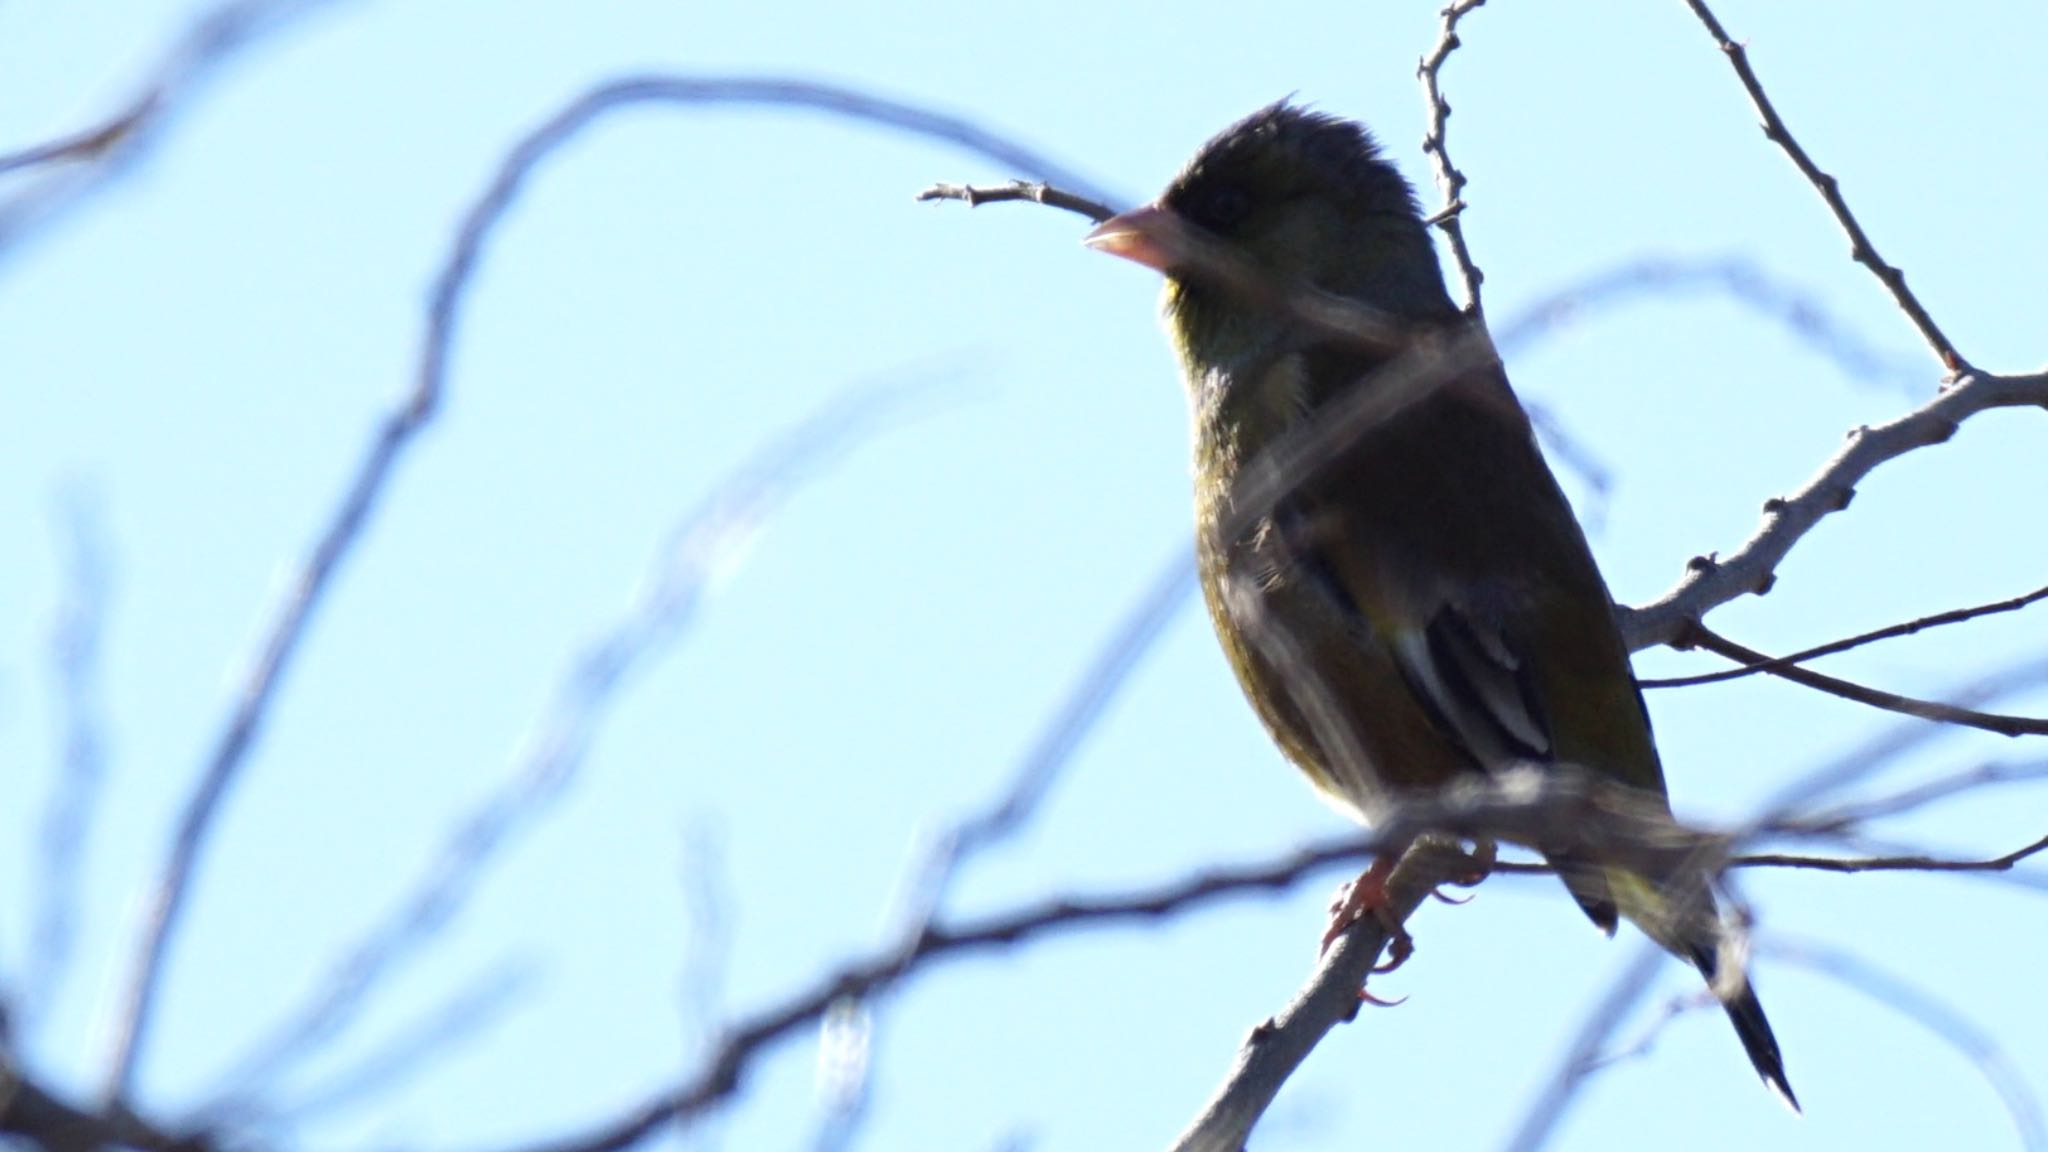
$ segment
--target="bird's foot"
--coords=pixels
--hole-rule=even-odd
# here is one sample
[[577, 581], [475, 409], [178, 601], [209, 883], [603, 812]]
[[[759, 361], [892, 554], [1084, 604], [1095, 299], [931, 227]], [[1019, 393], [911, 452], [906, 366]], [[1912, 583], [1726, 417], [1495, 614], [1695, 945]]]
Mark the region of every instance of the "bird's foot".
[[[1375, 917], [1388, 933], [1388, 959], [1372, 968], [1372, 974], [1387, 974], [1399, 968], [1414, 952], [1413, 938], [1392, 911], [1385, 885], [1397, 861], [1397, 857], [1387, 856], [1378, 860], [1355, 880], [1340, 888], [1330, 907], [1330, 922], [1322, 938], [1321, 949], [1324, 953], [1352, 926], [1369, 915]], [[1404, 1002], [1406, 997], [1387, 1001], [1361, 988], [1359, 995], [1360, 1002], [1389, 1008]]]
[[1406, 937], [1406, 931], [1392, 914], [1386, 884], [1397, 862], [1393, 855], [1383, 855], [1354, 880], [1339, 888], [1329, 907], [1329, 922], [1321, 939], [1319, 954], [1324, 953], [1353, 925], [1369, 914], [1375, 915], [1388, 930], [1398, 938]]

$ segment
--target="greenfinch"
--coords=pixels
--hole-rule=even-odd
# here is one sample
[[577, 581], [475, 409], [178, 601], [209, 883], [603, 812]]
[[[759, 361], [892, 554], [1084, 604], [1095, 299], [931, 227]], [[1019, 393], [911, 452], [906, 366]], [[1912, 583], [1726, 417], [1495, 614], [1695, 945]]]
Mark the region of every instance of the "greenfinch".
[[[1085, 243], [1164, 273], [1164, 318], [1186, 385], [1193, 425], [1197, 553], [1207, 606], [1231, 667], [1278, 747], [1337, 805], [1369, 823], [1409, 796], [1523, 765], [1574, 765], [1630, 787], [1668, 816], [1665, 782], [1650, 723], [1601, 572], [1497, 359], [1457, 367], [1247, 505], [1252, 465], [1315, 431], [1342, 397], [1381, 387], [1403, 341], [1347, 338], [1286, 304], [1310, 288], [1377, 312], [1409, 341], [1451, 336], [1476, 323], [1453, 303], [1414, 192], [1361, 125], [1283, 102], [1262, 109], [1210, 139], [1155, 202], [1102, 223]], [[1796, 1109], [1775, 1036], [1738, 960], [1729, 965], [1707, 873], [1697, 866], [1651, 875], [1551, 851], [1548, 855], [1574, 899], [1604, 933], [1624, 916], [1708, 978], [1761, 1079]], [[1285, 291], [1249, 291], [1244, 269], [1259, 283]]]

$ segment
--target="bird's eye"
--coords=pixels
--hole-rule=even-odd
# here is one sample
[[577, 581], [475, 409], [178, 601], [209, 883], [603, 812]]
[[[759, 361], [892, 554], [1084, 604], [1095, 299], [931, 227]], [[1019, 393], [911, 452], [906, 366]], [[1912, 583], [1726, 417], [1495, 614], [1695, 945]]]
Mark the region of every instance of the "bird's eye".
[[1217, 234], [1227, 234], [1245, 219], [1251, 207], [1251, 198], [1245, 190], [1237, 185], [1225, 184], [1210, 189], [1201, 197], [1192, 216], [1194, 222]]

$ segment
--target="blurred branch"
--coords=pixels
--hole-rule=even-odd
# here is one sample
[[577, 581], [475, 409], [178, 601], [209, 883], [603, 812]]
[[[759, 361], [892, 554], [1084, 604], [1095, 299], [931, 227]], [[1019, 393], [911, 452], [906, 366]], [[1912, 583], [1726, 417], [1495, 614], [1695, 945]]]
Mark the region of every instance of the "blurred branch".
[[[1951, 727], [1916, 719], [1900, 719], [1841, 754], [1786, 783], [1761, 806], [1754, 825], [1797, 821], [1801, 812], [1811, 812], [1822, 799], [1870, 776], [1921, 746], [1957, 731]], [[1954, 705], [1969, 707], [1990, 704], [2048, 684], [2048, 659], [2034, 654], [1989, 673], [1979, 675], [1942, 693]]]
[[1972, 372], [1969, 365], [1933, 320], [1918, 298], [1907, 288], [1902, 270], [1883, 261], [1840, 193], [1839, 179], [1822, 171], [1786, 127], [1749, 62], [1745, 47], [1731, 39], [1704, 0], [1685, 0], [1728, 59], [1761, 118], [1766, 137], [1783, 149], [1804, 177], [1814, 186], [1851, 242], [1851, 258], [1867, 267], [1881, 282], [1953, 378]]
[[105, 1096], [116, 1099], [127, 1095], [143, 1047], [165, 958], [188, 894], [196, 864], [222, 802], [238, 776], [295, 653], [333, 577], [354, 549], [401, 461], [442, 402], [456, 318], [485, 248], [530, 175], [590, 125], [619, 110], [645, 106], [695, 107], [725, 105], [804, 108], [837, 118], [879, 125], [956, 147], [1071, 188], [1086, 185], [1044, 157], [970, 122], [848, 88], [775, 78], [737, 77], [641, 76], [603, 83], [574, 100], [518, 141], [506, 155], [485, 191], [466, 213], [433, 287], [414, 385], [380, 422], [349, 486], [266, 629], [255, 665], [190, 797], [148, 906], [131, 971], [114, 1014]]
[[39, 832], [40, 872], [33, 889], [37, 910], [20, 992], [28, 1032], [58, 999], [75, 948], [79, 913], [84, 906], [84, 859], [108, 771], [101, 682], [103, 635], [111, 601], [112, 567], [102, 514], [91, 492], [73, 486], [62, 493], [56, 505], [60, 540], [62, 596], [50, 638], [50, 666], [59, 710], [62, 754]]
[[[735, 1023], [699, 1070], [671, 1089], [584, 1133], [531, 1145], [524, 1152], [615, 1152], [652, 1140], [675, 1124], [704, 1116], [736, 1092], [752, 1065], [776, 1047], [820, 1025], [838, 1005], [857, 1003], [900, 985], [941, 959], [1005, 948], [1064, 933], [1177, 915], [1250, 892], [1286, 889], [1328, 868], [1355, 864], [1392, 846], [1421, 840], [1425, 854], [1395, 885], [1403, 915], [1439, 880], [1458, 875], [1471, 866], [1461, 853], [1443, 857], [1439, 836], [1553, 844], [1573, 855], [1646, 871], [1670, 867], [1675, 860], [1725, 862], [1729, 836], [1683, 827], [1631, 789], [1585, 772], [1522, 769], [1491, 781], [1468, 781], [1401, 806], [1371, 835], [1348, 837], [1257, 865], [1208, 871], [1149, 890], [1109, 897], [1054, 899], [958, 925], [938, 923], [927, 928], [907, 955], [897, 946], [843, 965], [798, 993]], [[1281, 1021], [1256, 1031], [1234, 1071], [1187, 1139], [1206, 1141], [1183, 1147], [1239, 1147], [1215, 1142], [1240, 1125], [1249, 1126], [1276, 1069], [1291, 1069], [1320, 1035], [1355, 1009], [1359, 985], [1387, 942], [1385, 926], [1370, 916], [1352, 927]], [[1788, 867], [1809, 859], [1827, 861], [1833, 871], [1857, 871], [1826, 857], [1786, 857], [1769, 862]], [[1608, 1035], [1603, 1031], [1588, 1050], [1597, 1054]], [[1662, 953], [1647, 949], [1652, 968]]]
[[2024, 1076], [1990, 1033], [1925, 989], [1881, 969], [1847, 951], [1812, 940], [1790, 940], [1780, 937], [1765, 943], [1760, 950], [1771, 957], [1823, 974], [1920, 1024], [1964, 1057], [1998, 1096], [2013, 1124], [2023, 1147], [2030, 1150], [2048, 1149], [2048, 1126], [2044, 1126], [2042, 1111]]
[[1532, 1152], [1543, 1147], [1578, 1096], [1581, 1085], [1610, 1062], [1603, 1055], [1612, 1036], [1647, 991], [1666, 956], [1653, 942], [1644, 939], [1636, 941], [1632, 954], [1620, 974], [1610, 981], [1600, 1003], [1588, 1014], [1553, 1075], [1524, 1114], [1505, 1146], [1511, 1152]]
[[1696, 622], [1673, 642], [1675, 648], [1697, 647], [1755, 666], [1764, 672], [1847, 700], [1927, 720], [1988, 731], [2011, 737], [2026, 735], [2048, 735], [2048, 720], [1989, 713], [1880, 691], [1774, 659], [1719, 635]]
[[1851, 829], [1873, 820], [1914, 811], [1951, 797], [2005, 784], [2037, 782], [2048, 777], [2048, 761], [2017, 763], [1995, 761], [1984, 763], [1912, 786], [1895, 794], [1819, 810], [1790, 821], [1802, 830], [1825, 832]]
[[1015, 180], [1000, 186], [983, 186], [936, 183], [918, 193], [915, 198], [919, 203], [950, 200], [964, 202], [971, 208], [990, 203], [1026, 201], [1079, 214], [1099, 224], [1115, 215], [1115, 210], [1100, 202], [1039, 182]]
[[318, 1115], [359, 1104], [405, 1085], [411, 1078], [465, 1044], [472, 1042], [515, 1010], [535, 980], [532, 966], [519, 963], [502, 963], [473, 980], [440, 1005], [418, 1014], [407, 1027], [373, 1047], [367, 1054], [294, 1098], [264, 1107], [260, 1120], [301, 1123]]
[[207, 11], [188, 27], [130, 101], [103, 121], [50, 141], [0, 156], [0, 176], [21, 172], [35, 183], [0, 203], [0, 260], [41, 226], [74, 209], [145, 156], [161, 131], [227, 63], [272, 34], [333, 0], [232, 0]]
[[[1196, 589], [1194, 556], [1178, 547], [1141, 596], [1129, 608], [1010, 776], [1005, 790], [985, 808], [959, 820], [917, 854], [899, 890], [896, 937], [905, 964], [915, 957], [918, 945], [942, 912], [952, 884], [971, 859], [1008, 841], [1026, 828], [1097, 722], [1140, 662]], [[824, 1151], [846, 1146], [856, 1133], [872, 1084], [872, 1068], [864, 1065], [861, 1081], [843, 1094], [839, 1108], [828, 1117], [814, 1146]], [[880, 1021], [878, 1008], [866, 1004], [863, 1019], [870, 1048]]]
[[1659, 688], [1693, 686], [1727, 681], [1795, 665], [1888, 639], [1916, 634], [1926, 629], [1959, 623], [1989, 615], [2015, 611], [2048, 598], [2048, 585], [2018, 597], [1930, 615], [1803, 650], [1785, 656], [1745, 664], [1741, 667], [1717, 672], [1689, 676], [1639, 680], [1642, 688]]
[[[1646, 940], [1582, 1025], [1556, 1070], [1526, 1112], [1506, 1147], [1521, 1152], [1542, 1147], [1576, 1098], [1583, 1082], [1605, 1064], [1610, 1039], [1646, 992], [1664, 955]], [[1762, 806], [1759, 815], [1731, 838], [1745, 841], [1769, 835], [1772, 828], [1797, 835], [1815, 835], [1817, 831], [1799, 825], [1799, 812], [1820, 798], [1865, 777], [1922, 744], [1954, 730], [1943, 725], [1916, 721], [1899, 723], [1839, 757], [1800, 775]], [[2048, 676], [2048, 663], [2036, 658], [2001, 670], [1951, 693], [1955, 698], [1979, 704], [2040, 685]], [[1907, 858], [1893, 857], [1838, 863], [1827, 857], [1729, 856], [1727, 864], [1746, 859], [1759, 867], [1807, 867], [1840, 872], [1888, 872], [1888, 864]], [[1956, 862], [1963, 867], [1926, 869], [1916, 862], [1901, 865], [1902, 870], [1972, 871], [1996, 874], [2045, 847], [2032, 845], [1990, 860]], [[1831, 833], [1819, 830], [1817, 838], [1826, 839]]]
[[548, 712], [524, 741], [509, 777], [453, 830], [428, 874], [395, 911], [344, 953], [314, 994], [234, 1067], [220, 1096], [206, 1111], [215, 1113], [245, 1111], [270, 1084], [355, 1020], [376, 990], [427, 948], [463, 908], [484, 874], [516, 836], [553, 808], [581, 769], [599, 729], [630, 679], [694, 625], [708, 596], [791, 495], [843, 455], [901, 417], [906, 407], [930, 391], [928, 382], [851, 389], [758, 451], [671, 532], [625, 615], [576, 658], [558, 686]]
[[2048, 407], [2048, 373], [2012, 376], [1969, 373], [1923, 405], [1887, 423], [1853, 429], [1846, 444], [1797, 494], [1765, 501], [1763, 524], [1734, 552], [1725, 558], [1695, 557], [1684, 577], [1661, 597], [1638, 608], [1620, 608], [1620, 623], [1631, 650], [1677, 642], [1705, 613], [1740, 596], [1768, 592], [1777, 567], [1800, 539], [1824, 518], [1849, 506], [1857, 483], [1881, 465], [1918, 449], [1946, 442], [1967, 418], [1988, 410], [2011, 407]]
[[[685, 855], [679, 876], [685, 895], [685, 923], [688, 934], [679, 982], [684, 1044], [691, 1060], [702, 1059], [715, 1045], [723, 1031], [730, 970], [734, 951], [735, 898], [723, 825], [708, 814], [699, 814], [688, 824], [681, 839]], [[686, 1135], [682, 1146], [702, 1152], [719, 1147], [719, 1135], [709, 1123]]]
[[1468, 179], [1453, 163], [1446, 148], [1446, 128], [1451, 109], [1440, 88], [1440, 72], [1452, 52], [1462, 45], [1456, 26], [1465, 15], [1482, 6], [1487, 0], [1456, 0], [1441, 10], [1441, 32], [1432, 50], [1419, 61], [1417, 71], [1430, 117], [1423, 141], [1423, 151], [1429, 156], [1445, 206], [1429, 220], [1444, 232], [1455, 260], [1466, 297], [1466, 312], [1476, 317], [1482, 314], [1480, 289], [1485, 277], [1474, 262], [1462, 230], [1462, 215], [1468, 206], [1461, 196]]
[[1847, 378], [1865, 383], [1918, 388], [1923, 378], [1918, 371], [1860, 337], [1852, 326], [1832, 314], [1824, 301], [1789, 283], [1778, 280], [1764, 268], [1742, 257], [1647, 256], [1626, 261], [1549, 292], [1517, 312], [1497, 333], [1497, 342], [1504, 354], [1512, 354], [1526, 339], [1559, 325], [1582, 310], [1655, 296], [1704, 290], [1723, 297], [1774, 323], [1837, 367]]
[[79, 1108], [23, 1074], [13, 1061], [11, 1053], [0, 1053], [0, 1138], [10, 1137], [42, 1152], [97, 1152], [110, 1147], [136, 1148], [145, 1152], [212, 1152], [213, 1144], [202, 1135], [175, 1135], [153, 1127], [118, 1105], [95, 1111]]

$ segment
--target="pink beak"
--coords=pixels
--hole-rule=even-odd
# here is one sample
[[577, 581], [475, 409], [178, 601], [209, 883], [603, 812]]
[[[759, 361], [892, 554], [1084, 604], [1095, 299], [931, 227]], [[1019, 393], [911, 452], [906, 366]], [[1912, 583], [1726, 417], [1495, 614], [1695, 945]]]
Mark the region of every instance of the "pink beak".
[[1185, 248], [1180, 242], [1182, 225], [1178, 216], [1170, 210], [1154, 203], [1118, 215], [1102, 223], [1083, 237], [1082, 243], [1089, 248], [1124, 258], [1162, 273], [1168, 272], [1179, 260]]

